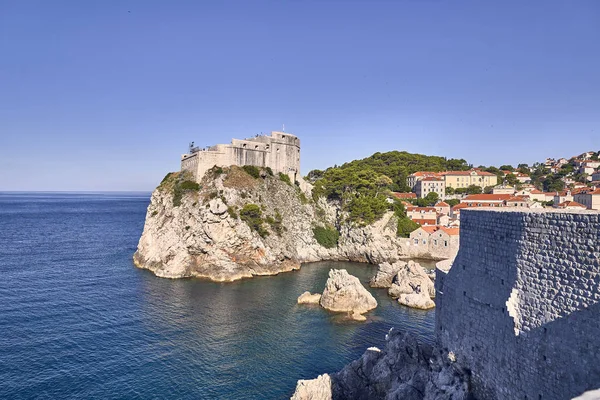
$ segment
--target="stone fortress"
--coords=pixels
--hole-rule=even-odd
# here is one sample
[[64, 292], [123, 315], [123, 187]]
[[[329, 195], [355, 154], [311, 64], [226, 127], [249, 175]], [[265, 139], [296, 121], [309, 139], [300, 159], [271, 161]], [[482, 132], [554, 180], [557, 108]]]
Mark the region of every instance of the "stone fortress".
[[482, 209], [463, 211], [460, 249], [449, 271], [436, 269], [436, 342], [456, 363], [470, 374], [470, 387], [478, 399], [524, 399], [533, 400], [570, 399], [586, 391], [600, 388], [600, 214], [595, 211]]
[[288, 133], [272, 131], [270, 135], [259, 135], [246, 139], [232, 139], [231, 144], [219, 144], [204, 148], [194, 147], [192, 143], [188, 154], [181, 155], [181, 170], [191, 172], [198, 183], [207, 171], [215, 166], [224, 167], [234, 165], [241, 166], [250, 165], [260, 167], [270, 167], [275, 174], [280, 173], [287, 174], [292, 182], [301, 182], [300, 171], [300, 140], [294, 135]]

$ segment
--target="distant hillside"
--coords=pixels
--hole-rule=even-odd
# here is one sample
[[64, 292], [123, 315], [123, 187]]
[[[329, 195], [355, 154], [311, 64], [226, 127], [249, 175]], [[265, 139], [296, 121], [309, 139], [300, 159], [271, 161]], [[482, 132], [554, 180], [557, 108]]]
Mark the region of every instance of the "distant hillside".
[[[335, 181], [347, 182], [349, 178], [377, 178], [383, 175], [391, 179], [391, 183], [385, 186], [394, 191], [411, 191], [407, 184], [407, 176], [417, 171], [431, 171], [436, 172], [448, 170], [468, 170], [470, 166], [465, 159], [448, 159], [444, 157], [409, 153], [404, 151], [392, 151], [383, 153], [376, 153], [369, 157], [359, 160], [355, 160], [342, 165], [329, 168], [325, 171], [315, 170], [309, 172], [307, 179], [314, 183], [321, 180], [320, 184], [328, 186]], [[336, 197], [334, 193], [324, 193], [327, 195]]]

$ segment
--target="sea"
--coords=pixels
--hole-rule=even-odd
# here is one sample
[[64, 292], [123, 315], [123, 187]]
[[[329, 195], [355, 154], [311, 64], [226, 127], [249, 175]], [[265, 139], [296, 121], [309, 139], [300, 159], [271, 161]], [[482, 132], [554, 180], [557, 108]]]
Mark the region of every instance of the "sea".
[[424, 341], [433, 342], [434, 311], [411, 310], [388, 298], [386, 290], [368, 288], [380, 304], [364, 322], [353, 322], [315, 306], [297, 305], [296, 299], [303, 291], [322, 292], [330, 268], [345, 268], [366, 285], [377, 268], [371, 265], [343, 262], [323, 262], [306, 264], [298, 271], [228, 283], [215, 283], [198, 279], [165, 280], [133, 266], [132, 257], [143, 229], [150, 193], [0, 193], [0, 399], [289, 399], [298, 379], [308, 379], [340, 370], [345, 364], [360, 357], [369, 346], [384, 347], [386, 333], [392, 328], [415, 333]]

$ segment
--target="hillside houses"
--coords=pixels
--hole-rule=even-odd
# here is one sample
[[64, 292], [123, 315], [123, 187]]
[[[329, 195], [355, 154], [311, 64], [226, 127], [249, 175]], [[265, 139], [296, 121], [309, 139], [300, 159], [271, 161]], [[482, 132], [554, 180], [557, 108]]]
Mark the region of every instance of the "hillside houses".
[[446, 188], [460, 189], [475, 185], [482, 188], [482, 191], [485, 187], [497, 185], [497, 175], [477, 169], [472, 169], [467, 171], [449, 171], [441, 172], [419, 171], [412, 174], [407, 177], [407, 184], [418, 197], [422, 198], [434, 190], [442, 198], [444, 197]]
[[435, 226], [423, 226], [410, 233], [409, 243], [412, 248], [411, 254], [426, 254], [431, 257], [443, 259], [452, 257], [458, 251], [460, 232], [459, 228], [454, 228]]

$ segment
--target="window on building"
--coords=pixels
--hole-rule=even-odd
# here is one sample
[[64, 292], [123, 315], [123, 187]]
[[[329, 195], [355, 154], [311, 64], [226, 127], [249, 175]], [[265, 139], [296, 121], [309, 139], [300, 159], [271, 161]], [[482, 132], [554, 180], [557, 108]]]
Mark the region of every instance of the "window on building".
[[437, 246], [437, 239], [434, 240], [434, 245]]
[[414, 244], [417, 245], [419, 244], [419, 240], [418, 239], [414, 239]]
[[447, 247], [448, 246], [448, 242], [446, 241], [444, 241], [444, 246]]
[[426, 244], [426, 240], [424, 238], [422, 241], [422, 244]]

